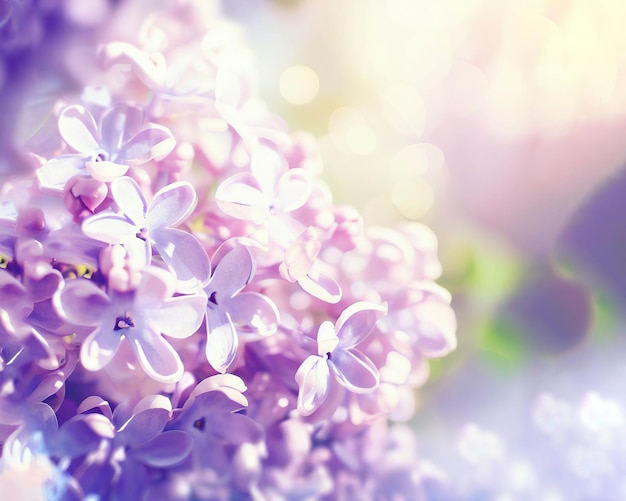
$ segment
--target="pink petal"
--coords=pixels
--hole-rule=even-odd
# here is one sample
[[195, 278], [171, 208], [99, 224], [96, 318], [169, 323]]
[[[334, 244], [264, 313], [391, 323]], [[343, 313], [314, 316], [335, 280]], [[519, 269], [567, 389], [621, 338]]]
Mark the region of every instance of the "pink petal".
[[163, 126], [155, 124], [150, 124], [129, 140], [120, 150], [120, 159], [132, 166], [144, 164], [152, 160], [161, 160], [171, 153], [176, 146], [176, 142], [169, 129]]
[[374, 390], [379, 385], [379, 374], [377, 369], [371, 360], [357, 350], [349, 349], [337, 349], [332, 354], [332, 358], [330, 362], [333, 365], [341, 383], [348, 389], [356, 393], [366, 393]]
[[53, 297], [53, 301], [56, 309], [64, 315], [70, 323], [82, 326], [99, 326], [107, 308], [112, 304], [110, 298], [100, 289], [91, 282], [83, 279], [67, 280], [64, 287], [61, 292]]
[[259, 293], [253, 292], [244, 292], [237, 295], [223, 303], [222, 305], [229, 313], [234, 324], [239, 332], [243, 334], [256, 334], [262, 336], [267, 336], [275, 333], [278, 327], [279, 319], [279, 313], [275, 304], [267, 297]]
[[168, 228], [162, 228], [151, 233], [155, 248], [164, 261], [171, 269], [176, 276], [178, 292], [191, 293], [198, 291], [208, 280], [210, 275], [210, 262], [205, 249], [196, 237], [191, 234], [181, 230]]
[[161, 269], [154, 266], [150, 266], [141, 270], [141, 281], [135, 293], [134, 304], [138, 309], [145, 309], [159, 307], [168, 299], [171, 298], [175, 291], [176, 282], [171, 273], [167, 270]]
[[309, 174], [301, 168], [291, 169], [281, 177], [275, 189], [275, 206], [277, 211], [288, 212], [295, 210], [301, 207], [306, 203], [310, 196], [312, 191], [312, 183]]
[[267, 217], [269, 211], [269, 207], [267, 199], [258, 187], [258, 184], [253, 176], [247, 173], [239, 173], [228, 178], [220, 184], [215, 194], [216, 201], [221, 210], [232, 217], [238, 219], [254, 221], [260, 221]]
[[339, 347], [346, 348], [356, 346], [368, 336], [376, 324], [379, 319], [387, 313], [386, 306], [376, 304], [365, 301], [361, 301], [353, 304], [344, 310], [339, 317], [335, 325], [335, 329], [340, 340]]
[[87, 172], [95, 179], [102, 182], [110, 182], [124, 175], [129, 170], [129, 166], [125, 164], [108, 161], [88, 161], [85, 165]]
[[100, 149], [99, 136], [94, 118], [89, 111], [82, 106], [78, 105], [66, 107], [61, 113], [58, 120], [58, 127], [60, 134], [63, 139], [70, 147], [79, 152], [88, 155], [92, 154]]
[[40, 168], [36, 172], [37, 178], [41, 187], [56, 190], [63, 190], [68, 181], [75, 175], [87, 174], [85, 167], [86, 157], [82, 155], [64, 155], [52, 159], [47, 162]]
[[114, 357], [120, 345], [122, 338], [119, 332], [114, 330], [112, 325], [110, 326], [105, 325], [97, 329], [86, 338], [81, 347], [80, 354], [80, 359], [82, 364], [87, 370], [98, 371], [105, 367]]
[[136, 234], [138, 230], [137, 226], [124, 217], [110, 212], [104, 212], [93, 215], [84, 220], [81, 226], [82, 232], [90, 238], [111, 244], [123, 244], [132, 239], [136, 239]]
[[143, 331], [136, 335], [128, 336], [128, 338], [141, 366], [146, 374], [154, 380], [165, 383], [174, 383], [180, 380], [183, 374], [184, 368], [179, 356], [171, 345], [159, 334], [155, 331], [146, 327]]
[[206, 312], [207, 340], [205, 350], [206, 356], [208, 361], [215, 370], [224, 374], [235, 359], [238, 346], [238, 338], [231, 321], [227, 313], [218, 308], [213, 309], [209, 307]]
[[303, 416], [307, 416], [311, 414], [322, 405], [328, 395], [330, 374], [328, 364], [326, 359], [318, 356], [311, 355], [301, 364], [296, 373], [295, 378], [299, 386], [298, 401], [298, 410]]
[[175, 226], [188, 217], [195, 207], [197, 203], [197, 195], [192, 185], [187, 182], [175, 182], [163, 188], [156, 193], [153, 200], [148, 209], [146, 219], [146, 226], [151, 230], [163, 227]]
[[110, 187], [111, 193], [116, 203], [122, 212], [140, 229], [146, 227], [146, 222], [147, 204], [143, 194], [140, 188], [135, 180], [129, 177], [121, 177], [112, 182]]
[[188, 337], [195, 333], [201, 325], [205, 310], [206, 304], [206, 298], [203, 296], [179, 296], [167, 300], [157, 308], [144, 311], [144, 314], [150, 326], [157, 331], [168, 336], [181, 339]]
[[223, 300], [228, 299], [234, 296], [249, 282], [252, 277], [254, 267], [251, 255], [247, 248], [243, 245], [239, 245], [234, 248], [225, 255], [216, 266], [206, 289], [207, 295], [216, 292], [215, 298], [218, 304]]

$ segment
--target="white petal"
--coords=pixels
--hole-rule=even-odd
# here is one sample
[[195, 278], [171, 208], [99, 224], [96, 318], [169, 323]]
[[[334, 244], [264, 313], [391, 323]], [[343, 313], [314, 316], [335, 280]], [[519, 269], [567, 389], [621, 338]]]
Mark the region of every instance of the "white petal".
[[322, 357], [311, 355], [301, 364], [296, 373], [295, 377], [299, 386], [298, 401], [298, 410], [302, 415], [307, 416], [313, 413], [321, 406], [328, 396], [330, 373], [327, 360]]
[[190, 336], [196, 332], [200, 326], [205, 313], [206, 299], [204, 296], [179, 296], [167, 300], [156, 309], [148, 310], [144, 312], [147, 321], [152, 328], [159, 332], [171, 337], [182, 339]]
[[119, 208], [138, 228], [142, 228], [146, 227], [146, 220], [147, 204], [142, 192], [135, 180], [129, 177], [122, 177], [113, 181], [110, 188], [113, 196]]

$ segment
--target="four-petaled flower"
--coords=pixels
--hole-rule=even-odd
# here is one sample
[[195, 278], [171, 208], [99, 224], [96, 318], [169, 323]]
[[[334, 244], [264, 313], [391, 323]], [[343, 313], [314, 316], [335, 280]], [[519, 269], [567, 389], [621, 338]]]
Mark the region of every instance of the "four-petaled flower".
[[58, 129], [63, 140], [78, 153], [62, 155], [49, 161], [38, 170], [37, 175], [40, 183], [43, 187], [62, 190], [71, 177], [78, 175], [90, 176], [102, 182], [109, 182], [125, 174], [130, 166], [141, 165], [151, 160], [159, 160], [167, 156], [174, 148], [176, 143], [171, 133], [166, 127], [152, 123], [143, 125], [143, 112], [137, 108], [125, 105], [117, 105], [104, 113], [98, 125], [91, 113], [82, 105], [72, 105], [62, 111], [58, 120]]
[[110, 297], [91, 282], [79, 279], [66, 282], [64, 289], [54, 297], [58, 309], [74, 324], [96, 327], [81, 345], [80, 360], [86, 369], [94, 371], [100, 370], [110, 362], [116, 353], [123, 339], [128, 341], [146, 374], [155, 380], [168, 383], [180, 380], [184, 369], [179, 355], [161, 334], [176, 338], [186, 338], [195, 333], [201, 324], [205, 307], [205, 298], [199, 295], [171, 297], [174, 292], [174, 280], [168, 272], [154, 267], [142, 269], [142, 281], [136, 290], [125, 293], [111, 292]]
[[205, 249], [195, 236], [183, 230], [172, 228], [184, 220], [196, 206], [197, 196], [193, 186], [187, 182], [175, 182], [158, 191], [149, 205], [137, 183], [132, 178], [124, 177], [112, 181], [110, 188], [113, 198], [123, 213], [103, 212], [90, 217], [83, 222], [82, 229], [87, 236], [110, 244], [123, 244], [127, 249], [130, 258], [143, 265], [150, 264], [153, 246], [178, 279], [177, 292], [194, 293], [210, 278], [210, 263]]
[[264, 295], [254, 292], [240, 292], [254, 275], [254, 264], [249, 251], [244, 245], [238, 245], [228, 252], [221, 258], [204, 290], [208, 298], [206, 312], [207, 337], [206, 350], [207, 361], [219, 372], [225, 372], [234, 360], [239, 342], [237, 333], [265, 336], [272, 334], [276, 331], [278, 323], [278, 312], [276, 306]]
[[313, 413], [324, 403], [328, 395], [331, 375], [331, 370], [343, 386], [354, 393], [366, 393], [374, 390], [379, 385], [379, 376], [377, 368], [369, 358], [355, 348], [360, 343], [368, 336], [380, 318], [387, 313], [387, 307], [363, 301], [355, 303], [344, 310], [334, 325], [329, 321], [324, 321], [319, 327], [317, 334], [317, 347], [318, 355], [311, 355], [305, 359], [298, 369], [295, 376], [299, 386], [298, 409], [301, 414], [307, 416]]

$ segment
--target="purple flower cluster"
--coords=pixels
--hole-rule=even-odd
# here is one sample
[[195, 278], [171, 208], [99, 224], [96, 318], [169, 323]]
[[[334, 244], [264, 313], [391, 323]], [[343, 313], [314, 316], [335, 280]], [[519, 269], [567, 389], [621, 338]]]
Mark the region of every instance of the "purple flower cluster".
[[21, 147], [33, 171], [6, 180], [1, 188], [0, 223], [0, 489], [10, 493], [28, 474], [44, 499], [214, 499], [413, 499], [421, 484], [409, 443], [386, 420], [407, 420], [413, 413], [413, 391], [427, 379], [427, 359], [444, 356], [456, 347], [456, 325], [448, 292], [434, 283], [440, 273], [434, 233], [417, 223], [390, 228], [365, 228], [356, 209], [335, 204], [322, 179], [319, 155], [310, 136], [290, 133], [280, 118], [267, 111], [254, 93], [254, 71], [236, 30], [203, 1], [171, 0], [162, 9], [124, 19], [142, 19], [142, 26], [125, 26], [128, 39], [105, 35], [93, 53], [99, 71], [85, 72], [80, 95], [69, 93], [56, 102], [34, 140]]

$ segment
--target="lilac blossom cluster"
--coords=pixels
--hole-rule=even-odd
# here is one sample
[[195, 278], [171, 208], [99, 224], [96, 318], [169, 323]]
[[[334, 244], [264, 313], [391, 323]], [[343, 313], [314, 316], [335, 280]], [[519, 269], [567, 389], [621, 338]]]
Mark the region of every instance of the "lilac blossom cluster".
[[448, 291], [434, 283], [441, 273], [434, 233], [416, 222], [391, 228], [365, 228], [356, 209], [334, 203], [328, 186], [320, 178], [321, 162], [312, 136], [290, 133], [282, 119], [268, 111], [255, 94], [251, 58], [233, 26], [221, 19], [208, 1], [171, 0], [143, 15], [127, 16], [132, 3], [125, 4], [125, 17], [143, 22], [99, 41], [78, 93], [65, 93], [53, 106], [47, 119], [21, 148], [29, 171], [6, 180], [1, 187], [0, 222], [0, 491], [15, 492], [31, 485], [42, 499], [259, 499], [414, 499], [422, 484], [410, 443], [387, 420], [406, 421], [414, 412], [414, 390], [428, 378], [427, 359], [444, 356], [456, 347], [456, 325]]

